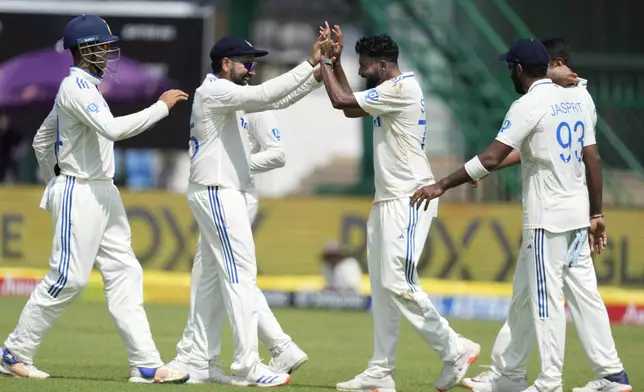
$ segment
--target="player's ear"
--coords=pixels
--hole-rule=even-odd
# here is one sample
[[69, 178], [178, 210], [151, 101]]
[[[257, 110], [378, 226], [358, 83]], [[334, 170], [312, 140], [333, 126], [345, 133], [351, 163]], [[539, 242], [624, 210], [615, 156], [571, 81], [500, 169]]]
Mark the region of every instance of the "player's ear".
[[221, 60], [221, 68], [222, 72], [226, 73], [230, 72], [230, 71], [232, 67], [232, 63], [229, 58], [225, 57]]
[[523, 68], [521, 64], [515, 64], [516, 74], [519, 76], [523, 75]]

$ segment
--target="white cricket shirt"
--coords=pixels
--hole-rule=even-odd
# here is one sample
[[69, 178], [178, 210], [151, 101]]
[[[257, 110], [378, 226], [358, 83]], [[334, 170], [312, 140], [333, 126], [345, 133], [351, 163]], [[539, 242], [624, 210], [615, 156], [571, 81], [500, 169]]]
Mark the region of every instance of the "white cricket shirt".
[[513, 103], [496, 138], [499, 142], [520, 150], [523, 188], [523, 224], [525, 229], [541, 228], [554, 233], [561, 233], [589, 226], [589, 199], [585, 179], [585, 169], [582, 159], [583, 147], [595, 144], [594, 119], [594, 105], [590, 108], [589, 94], [585, 88], [564, 88], [556, 85], [549, 79], [543, 79], [534, 83], [527, 93]]
[[251, 174], [266, 172], [284, 166], [285, 162], [285, 155], [281, 145], [281, 133], [274, 113], [270, 111], [264, 111], [266, 112], [248, 113], [245, 118], [248, 122], [248, 131], [250, 142], [251, 159], [250, 164]]
[[313, 67], [306, 61], [286, 73], [257, 86], [242, 86], [208, 73], [203, 83], [195, 92], [190, 123], [190, 147], [189, 151], [191, 162], [189, 181], [206, 186], [217, 186], [244, 191], [252, 190], [251, 169], [251, 149], [248, 133], [248, 122], [245, 117], [246, 112], [257, 112], [284, 108], [294, 103], [320, 85], [312, 76]]
[[254, 174], [267, 172], [284, 166], [286, 162], [286, 157], [281, 145], [281, 136], [275, 115], [272, 111], [261, 112], [245, 114], [249, 125], [248, 130], [251, 154], [250, 166], [251, 174], [251, 187], [254, 188]]
[[169, 110], [166, 104], [160, 101], [141, 111], [127, 116], [114, 117], [98, 88], [101, 79], [77, 67], [72, 67], [69, 75], [62, 81], [55, 100], [54, 108], [36, 134], [33, 144], [39, 164], [43, 176], [53, 176], [53, 165], [57, 162], [61, 170], [61, 174], [87, 180], [111, 180], [114, 175], [114, 161], [113, 142], [137, 135], [168, 115]]
[[409, 72], [389, 80], [370, 90], [354, 93], [360, 107], [374, 118], [373, 123], [374, 138], [375, 202], [409, 197], [421, 186], [434, 183], [434, 178], [425, 151], [426, 121], [423, 92], [413, 73]]

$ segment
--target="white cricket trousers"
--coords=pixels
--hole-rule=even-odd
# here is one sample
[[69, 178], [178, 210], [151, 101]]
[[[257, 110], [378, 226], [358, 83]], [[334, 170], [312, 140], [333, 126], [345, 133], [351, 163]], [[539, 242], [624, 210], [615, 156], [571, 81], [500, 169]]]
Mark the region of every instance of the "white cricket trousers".
[[[181, 339], [176, 348], [176, 359], [184, 363], [189, 363], [199, 368], [207, 368], [210, 362], [218, 357], [221, 352], [221, 336], [225, 319], [225, 308], [220, 291], [215, 290], [213, 282], [217, 282], [217, 273], [207, 276], [203, 275], [201, 248], [201, 235], [198, 241], [191, 276], [191, 288], [190, 307], [188, 320]], [[256, 291], [259, 316], [258, 321], [258, 330], [259, 338], [269, 350], [285, 347], [292, 339], [285, 333], [269, 307], [265, 297], [261, 290], [257, 287]], [[258, 199], [253, 193], [244, 193], [250, 223], [254, 222], [258, 209]], [[195, 309], [197, 291], [199, 290], [201, 297], [199, 309]]]
[[374, 203], [369, 218], [367, 228], [367, 253], [372, 299], [372, 312], [374, 324], [374, 352], [367, 371], [371, 376], [380, 378], [393, 373], [395, 366], [395, 354], [399, 332], [399, 323], [401, 315], [407, 319], [429, 346], [436, 350], [443, 361], [454, 361], [461, 352], [459, 337], [446, 320], [437, 311], [420, 285], [417, 273], [417, 262], [422, 251], [433, 219], [436, 215], [438, 199], [432, 200], [428, 211], [418, 210], [410, 204], [410, 198], [405, 198]]
[[112, 181], [87, 181], [60, 175], [55, 181], [49, 194], [54, 230], [53, 248], [49, 263], [50, 270], [32, 293], [20, 317], [17, 327], [3, 344], [17, 359], [26, 363], [32, 363], [35, 353], [43, 338], [63, 311], [77, 296], [87, 284], [94, 263], [102, 275], [108, 307], [127, 350], [130, 366], [157, 368], [163, 365], [153, 340], [143, 304], [142, 269], [132, 250], [130, 226], [118, 190]]
[[617, 354], [605, 305], [598, 291], [595, 271], [588, 243], [583, 242], [578, 260], [571, 268], [566, 263], [566, 256], [576, 234], [576, 230], [562, 233], [552, 233], [543, 229], [523, 230], [522, 245], [514, 278], [513, 296], [508, 319], [494, 344], [492, 356], [493, 365], [496, 370], [511, 377], [520, 377], [526, 374], [526, 368], [536, 338], [540, 355], [541, 371], [534, 385], [542, 392], [554, 391], [562, 385], [562, 370], [564, 358], [566, 323], [564, 304], [564, 293], [583, 348], [597, 376], [602, 377], [619, 373], [624, 369]]
[[[257, 286], [256, 281], [257, 271], [254, 242], [244, 194], [238, 190], [222, 188], [217, 186], [205, 186], [189, 183], [187, 197], [189, 205], [198, 224], [201, 238], [202, 276], [201, 281], [205, 284], [200, 284], [195, 295], [195, 312], [203, 306], [212, 306], [212, 302], [216, 295], [208, 295], [203, 291], [208, 289], [215, 293], [219, 292], [229, 317], [234, 343], [234, 358], [231, 368], [233, 375], [241, 377], [246, 376], [259, 360], [258, 347], [258, 323]], [[205, 321], [196, 319], [195, 339], [208, 339], [197, 335], [205, 330]], [[206, 281], [204, 277], [216, 277]]]

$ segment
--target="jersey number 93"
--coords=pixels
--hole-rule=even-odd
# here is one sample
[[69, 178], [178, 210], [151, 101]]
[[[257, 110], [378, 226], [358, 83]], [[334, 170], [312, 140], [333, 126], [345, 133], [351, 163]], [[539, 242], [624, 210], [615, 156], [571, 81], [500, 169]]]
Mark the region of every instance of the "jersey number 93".
[[[577, 162], [581, 162], [583, 157], [585, 127], [583, 121], [578, 121], [571, 127], [569, 123], [564, 121], [559, 124], [556, 131], [556, 137], [560, 147], [564, 150], [559, 155], [559, 156], [563, 163], [570, 163], [573, 154]], [[576, 137], [576, 141], [572, 139]]]

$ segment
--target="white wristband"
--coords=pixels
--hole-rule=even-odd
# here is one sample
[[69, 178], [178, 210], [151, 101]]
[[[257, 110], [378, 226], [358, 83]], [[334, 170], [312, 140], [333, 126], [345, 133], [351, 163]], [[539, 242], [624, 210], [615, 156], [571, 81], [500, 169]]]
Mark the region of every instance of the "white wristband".
[[468, 174], [473, 180], [478, 181], [487, 176], [489, 172], [482, 164], [477, 155], [469, 161], [463, 166]]

